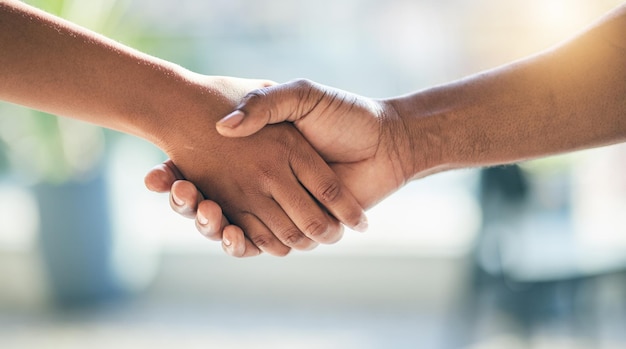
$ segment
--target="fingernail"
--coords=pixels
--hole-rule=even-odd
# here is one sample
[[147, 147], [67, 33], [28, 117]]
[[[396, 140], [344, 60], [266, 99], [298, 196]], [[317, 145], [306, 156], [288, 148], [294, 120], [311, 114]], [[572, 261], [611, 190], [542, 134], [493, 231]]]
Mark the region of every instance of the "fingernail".
[[203, 214], [198, 213], [197, 216], [197, 217], [199, 224], [203, 225], [203, 226], [208, 224], [209, 222], [207, 218], [202, 215]]
[[232, 128], [234, 128], [241, 124], [244, 118], [245, 114], [240, 110], [236, 110], [234, 111], [217, 122], [217, 125]]
[[231, 241], [226, 238], [223, 238], [222, 241], [225, 246], [231, 246], [232, 242], [231, 244]]
[[177, 206], [181, 206], [181, 207], [185, 205], [184, 201], [183, 201], [179, 198], [173, 193], [172, 194], [172, 198], [174, 202]]
[[359, 232], [365, 232], [368, 228], [368, 221], [366, 217], [367, 216], [362, 216], [359, 222], [353, 229]]

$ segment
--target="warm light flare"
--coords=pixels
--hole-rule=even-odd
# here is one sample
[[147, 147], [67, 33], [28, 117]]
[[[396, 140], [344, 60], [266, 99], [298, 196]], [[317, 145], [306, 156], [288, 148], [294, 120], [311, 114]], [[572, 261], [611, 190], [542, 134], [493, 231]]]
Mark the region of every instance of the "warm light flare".
[[588, 1], [573, 0], [535, 0], [532, 7], [533, 11], [533, 21], [543, 30], [545, 35], [562, 37], [578, 31], [585, 25], [589, 17], [586, 13], [590, 10]]

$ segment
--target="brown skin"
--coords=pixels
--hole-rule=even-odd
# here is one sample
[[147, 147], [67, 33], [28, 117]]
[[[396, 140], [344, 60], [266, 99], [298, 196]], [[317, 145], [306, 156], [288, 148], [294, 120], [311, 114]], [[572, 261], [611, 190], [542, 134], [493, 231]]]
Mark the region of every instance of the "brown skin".
[[[411, 143], [402, 120], [392, 107], [381, 101], [372, 100], [343, 91], [320, 85], [307, 80], [299, 80], [272, 88], [254, 91], [247, 96], [235, 112], [217, 124], [217, 130], [223, 135], [229, 137], [247, 137], [252, 136], [265, 125], [291, 121], [331, 166], [349, 188], [355, 189], [358, 194], [357, 199], [363, 208], [369, 208], [405, 184], [411, 175], [412, 166], [407, 166], [405, 159], [413, 155], [407, 150]], [[238, 127], [233, 128], [231, 123], [241, 117], [245, 117]]]
[[[363, 206], [369, 207], [411, 180], [449, 169], [488, 166], [511, 163], [577, 150], [608, 145], [626, 141], [626, 5], [622, 5], [575, 38], [546, 52], [465, 79], [397, 98], [374, 100], [306, 81], [298, 81], [253, 91], [235, 111], [217, 124], [218, 132], [229, 137], [242, 137], [255, 133], [267, 124], [290, 120], [331, 165]], [[197, 195], [188, 182], [183, 182], [171, 190], [187, 204], [197, 200]], [[189, 204], [193, 213], [196, 207], [198, 216], [217, 216], [213, 206]], [[224, 238], [242, 243], [235, 229], [225, 229]], [[156, 190], [167, 191], [173, 182], [164, 181]], [[227, 252], [240, 251], [242, 246], [225, 246]], [[187, 191], [183, 193], [177, 191], [184, 183]]]
[[165, 61], [143, 54], [99, 35], [16, 1], [0, 1], [0, 99], [58, 115], [78, 119], [145, 138], [164, 150], [176, 163], [180, 175], [194, 182], [200, 190], [220, 204], [208, 208], [218, 210], [220, 205], [229, 220], [244, 229], [247, 235], [238, 242], [249, 246], [244, 255], [258, 254], [261, 250], [276, 255], [285, 255], [293, 248], [307, 250], [319, 243], [333, 243], [342, 236], [342, 228], [334, 216], [349, 226], [356, 226], [365, 219], [361, 207], [323, 160], [293, 126], [288, 124], [273, 126], [249, 138], [231, 139], [220, 136], [212, 125], [222, 116], [232, 110], [249, 91], [271, 85], [266, 81], [202, 76]]

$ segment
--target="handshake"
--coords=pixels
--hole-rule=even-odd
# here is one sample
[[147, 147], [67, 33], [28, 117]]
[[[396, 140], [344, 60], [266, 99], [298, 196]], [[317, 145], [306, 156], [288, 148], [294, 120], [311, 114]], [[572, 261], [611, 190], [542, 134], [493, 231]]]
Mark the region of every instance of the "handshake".
[[[435, 154], [428, 150], [439, 145], [426, 143], [431, 138], [422, 136], [413, 139], [409, 120], [403, 120], [393, 101], [373, 100], [304, 80], [299, 80], [281, 85], [266, 86], [249, 92], [230, 114], [218, 121], [207, 116], [201, 129], [216, 127], [217, 132], [185, 132], [183, 152], [171, 152], [172, 159], [152, 170], [145, 178], [148, 189], [161, 192], [171, 190], [170, 202], [173, 209], [184, 216], [196, 219], [196, 228], [208, 238], [221, 241], [225, 251], [234, 256], [254, 256], [262, 251], [274, 255], [286, 255], [291, 249], [308, 250], [319, 244], [335, 243], [342, 237], [342, 223], [358, 232], [367, 229], [367, 220], [363, 211], [429, 168], [433, 168], [437, 160], [421, 156], [416, 159], [412, 154]], [[246, 91], [246, 84], [255, 82], [236, 79], [225, 79], [226, 90]]]
[[308, 250], [320, 243], [334, 243], [342, 237], [342, 224], [361, 232], [368, 227], [364, 211], [409, 181], [450, 169], [506, 164], [581, 149], [626, 142], [626, 4], [619, 7], [569, 41], [541, 53], [464, 79], [392, 99], [371, 99], [303, 80], [277, 85], [272, 82], [200, 75], [143, 53], [17, 1], [0, 1], [0, 99], [58, 115], [74, 118], [145, 138], [161, 148], [171, 158], [146, 176], [146, 186], [155, 191], [170, 191], [173, 210], [187, 217], [195, 217], [198, 229], [210, 239], [221, 240], [226, 251], [233, 256], [253, 256], [263, 252], [285, 256], [291, 249]]

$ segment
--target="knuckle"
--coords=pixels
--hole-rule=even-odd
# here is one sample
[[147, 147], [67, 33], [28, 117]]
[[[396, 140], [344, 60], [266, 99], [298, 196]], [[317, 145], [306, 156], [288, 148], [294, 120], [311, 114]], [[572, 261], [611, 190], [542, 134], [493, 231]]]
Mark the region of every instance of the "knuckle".
[[329, 228], [328, 223], [322, 221], [317, 219], [313, 219], [305, 227], [305, 234], [315, 241], [321, 242], [319, 240], [324, 238]]
[[310, 80], [305, 78], [298, 78], [300, 79], [293, 80], [292, 83], [295, 87], [304, 89], [313, 87], [314, 83]]
[[329, 180], [325, 180], [320, 186], [319, 191], [319, 198], [322, 203], [332, 203], [336, 201], [340, 197], [341, 193], [341, 185], [338, 180], [333, 179]]
[[254, 245], [255, 245], [260, 248], [266, 247], [270, 245], [272, 239], [267, 236], [263, 235], [254, 235], [256, 236], [251, 236], [250, 239]]
[[260, 88], [262, 89], [257, 89], [250, 92], [243, 98], [242, 106], [243, 104], [247, 110], [257, 112], [264, 113], [269, 111], [269, 107], [264, 102], [269, 95], [269, 90], [266, 88]]
[[268, 190], [273, 187], [281, 184], [280, 179], [274, 168], [268, 168], [262, 167], [257, 170], [257, 174], [260, 182], [262, 186]]
[[280, 234], [281, 237], [284, 242], [287, 246], [293, 247], [298, 245], [303, 241], [304, 237], [302, 233], [297, 229], [296, 228], [292, 228]]
[[249, 102], [255, 101], [267, 96], [267, 90], [264, 88], [259, 88], [261, 89], [256, 89], [250, 92], [244, 97], [244, 101]]
[[283, 257], [290, 253], [291, 248], [282, 244], [278, 241], [272, 236], [262, 234], [258, 234], [260, 235], [251, 236], [250, 241], [260, 249], [274, 256]]

